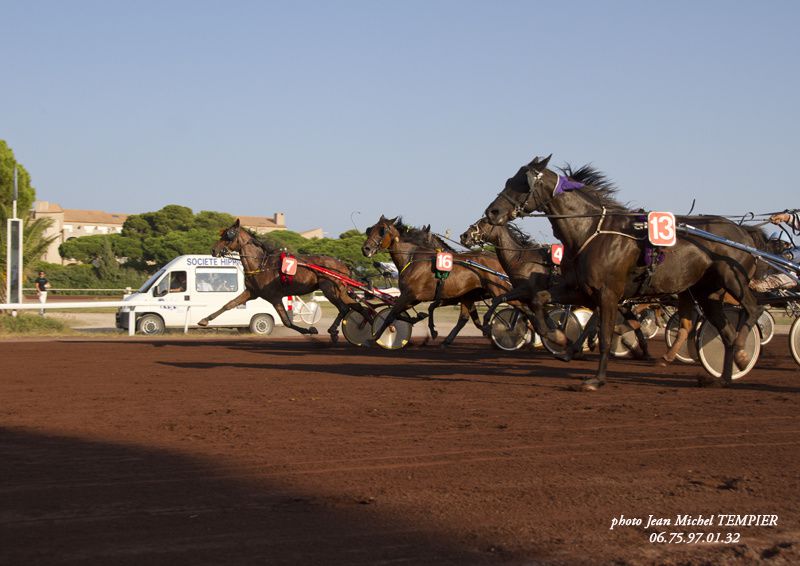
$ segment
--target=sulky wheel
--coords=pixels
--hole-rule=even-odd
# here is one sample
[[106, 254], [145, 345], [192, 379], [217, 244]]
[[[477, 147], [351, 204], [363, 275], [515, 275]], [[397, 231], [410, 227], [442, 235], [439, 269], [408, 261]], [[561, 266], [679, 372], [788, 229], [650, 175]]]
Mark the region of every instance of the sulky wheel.
[[[696, 344], [696, 334], [698, 327], [702, 325], [702, 320], [698, 320], [697, 314], [693, 313], [693, 324], [687, 340], [676, 353], [676, 358], [682, 362], [687, 363], [692, 363], [699, 360]], [[680, 324], [680, 318], [678, 313], [674, 312], [667, 322], [665, 330], [665, 341], [668, 349], [671, 349], [676, 339]]]
[[[570, 344], [576, 342], [579, 338], [583, 329], [579, 319], [573, 310], [558, 307], [548, 312], [547, 316], [554, 322], [556, 327], [566, 334]], [[566, 348], [558, 345], [550, 340], [546, 336], [542, 336], [542, 342], [545, 348], [553, 355], [566, 353]]]
[[[714, 325], [706, 321], [697, 332], [697, 346], [700, 362], [709, 374], [715, 377], [721, 377], [724, 359], [724, 347], [722, 339]], [[754, 325], [750, 330], [747, 336], [744, 348], [751, 360], [746, 367], [741, 369], [734, 363], [732, 377], [735, 380], [745, 376], [756, 364], [761, 348], [761, 338], [758, 326]], [[735, 325], [738, 321], [739, 313], [738, 309], [731, 308], [724, 310], [728, 320]]]
[[[410, 340], [412, 332], [412, 327], [411, 323], [396, 318], [393, 323], [389, 326], [377, 340], [378, 345], [384, 348], [392, 350], [404, 348]], [[371, 329], [374, 334], [382, 325], [388, 314], [391, 309], [388, 306], [377, 313]]]
[[351, 310], [345, 317], [342, 322], [342, 331], [347, 341], [351, 344], [357, 346], [362, 346], [365, 342], [373, 337], [373, 331], [371, 322], [363, 317], [361, 313]]
[[790, 329], [789, 336], [790, 346], [790, 350], [795, 361], [800, 366], [800, 318], [796, 318]]
[[490, 322], [490, 335], [494, 344], [499, 348], [506, 351], [515, 351], [530, 343], [533, 334], [528, 325], [527, 317], [518, 309], [511, 307], [506, 307], [497, 311]]
[[770, 312], [765, 310], [756, 322], [761, 333], [761, 345], [764, 346], [770, 342], [774, 336], [775, 326], [775, 322], [774, 318]]

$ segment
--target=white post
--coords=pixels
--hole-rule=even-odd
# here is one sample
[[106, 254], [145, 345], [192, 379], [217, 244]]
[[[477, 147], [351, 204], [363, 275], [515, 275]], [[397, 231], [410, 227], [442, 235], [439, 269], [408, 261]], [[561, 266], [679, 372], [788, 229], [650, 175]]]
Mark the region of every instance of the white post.
[[129, 324], [128, 333], [129, 336], [134, 336], [135, 332], [135, 306], [130, 306], [128, 314], [128, 326]]
[[189, 320], [189, 316], [191, 307], [191, 305], [187, 305], [186, 308], [185, 318], [184, 327], [184, 334], [188, 333]]

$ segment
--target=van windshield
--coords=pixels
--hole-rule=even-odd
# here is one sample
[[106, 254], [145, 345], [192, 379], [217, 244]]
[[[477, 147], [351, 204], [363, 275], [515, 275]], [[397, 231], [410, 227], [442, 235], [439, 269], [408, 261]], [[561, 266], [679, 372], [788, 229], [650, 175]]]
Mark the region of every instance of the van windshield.
[[162, 268], [145, 281], [145, 283], [139, 288], [138, 293], [145, 293], [151, 288], [155, 281], [159, 279], [163, 274], [166, 269]]

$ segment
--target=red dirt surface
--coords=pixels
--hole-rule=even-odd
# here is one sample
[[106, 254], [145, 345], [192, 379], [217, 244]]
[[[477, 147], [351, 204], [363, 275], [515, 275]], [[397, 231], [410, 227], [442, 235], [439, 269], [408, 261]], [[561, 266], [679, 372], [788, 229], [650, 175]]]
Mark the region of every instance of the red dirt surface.
[[[666, 371], [638, 361], [611, 361], [610, 383], [598, 393], [573, 392], [568, 387], [595, 368], [596, 356], [566, 365], [538, 352], [502, 353], [478, 339], [462, 340], [449, 350], [419, 346], [396, 352], [327, 346], [327, 338], [274, 340], [77, 340], [0, 342], [0, 564], [372, 564], [376, 563], [710, 564], [800, 564], [800, 372], [789, 356], [784, 336], [768, 344], [755, 371], [731, 389], [697, 389], [698, 366], [675, 365]], [[776, 527], [665, 526], [645, 531], [644, 525], [610, 528], [613, 518], [674, 518], [679, 515], [777, 514]], [[648, 542], [652, 532], [719, 533], [722, 540], [739, 532], [739, 541], [731, 544], [663, 544]]]

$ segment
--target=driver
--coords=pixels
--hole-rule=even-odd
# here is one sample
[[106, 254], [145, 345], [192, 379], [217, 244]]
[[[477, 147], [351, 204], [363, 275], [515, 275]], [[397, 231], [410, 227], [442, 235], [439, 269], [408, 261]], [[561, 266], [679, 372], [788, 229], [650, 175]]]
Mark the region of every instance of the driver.
[[[751, 280], [749, 284], [750, 288], [757, 292], [763, 293], [774, 290], [783, 289], [789, 289], [794, 287], [798, 284], [794, 279], [783, 273], [774, 273], [759, 279]], [[770, 222], [777, 225], [785, 223], [794, 231], [795, 235], [800, 235], [800, 215], [797, 211], [791, 212], [786, 212], [774, 214], [770, 218]], [[800, 257], [800, 248], [787, 242], [786, 247], [782, 255], [791, 261], [797, 261]], [[782, 234], [775, 233], [769, 238], [772, 240], [776, 239], [781, 240]]]

